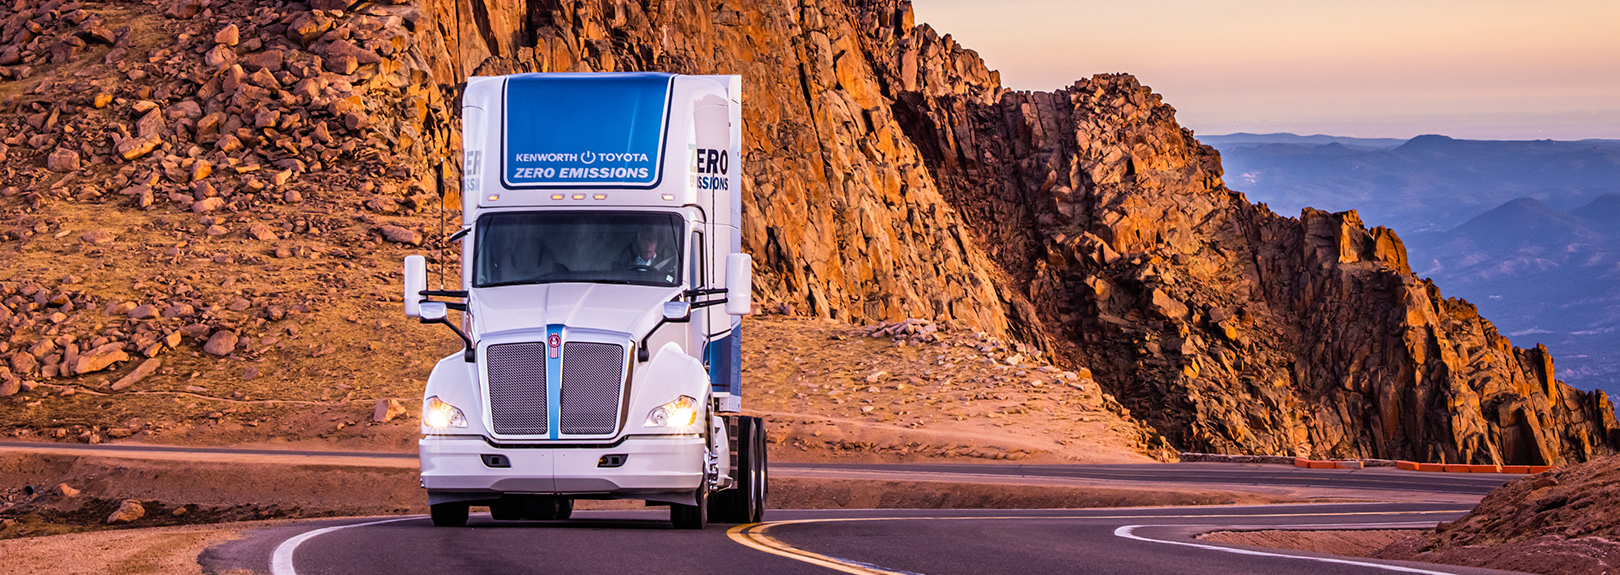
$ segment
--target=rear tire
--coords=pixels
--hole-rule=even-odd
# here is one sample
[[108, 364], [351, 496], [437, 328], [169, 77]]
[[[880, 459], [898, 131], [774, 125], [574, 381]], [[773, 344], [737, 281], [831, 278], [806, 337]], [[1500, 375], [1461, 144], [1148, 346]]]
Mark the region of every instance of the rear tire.
[[464, 503], [443, 503], [430, 506], [430, 514], [433, 524], [437, 527], [461, 527], [466, 525], [469, 515], [469, 506]]
[[697, 491], [696, 505], [685, 505], [677, 503], [671, 503], [671, 521], [675, 529], [702, 530], [707, 522], [708, 508], [708, 494], [706, 485], [700, 485]]

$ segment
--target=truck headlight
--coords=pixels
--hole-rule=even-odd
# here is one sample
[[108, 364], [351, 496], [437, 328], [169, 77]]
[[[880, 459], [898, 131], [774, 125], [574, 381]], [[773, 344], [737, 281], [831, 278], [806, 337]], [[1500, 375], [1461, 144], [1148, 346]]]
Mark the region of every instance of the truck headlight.
[[651, 411], [648, 415], [644, 427], [684, 427], [693, 425], [696, 421], [697, 415], [697, 400], [693, 397], [682, 395], [675, 400], [659, 406]]
[[433, 396], [428, 398], [424, 403], [422, 419], [424, 425], [431, 428], [465, 428], [468, 424], [464, 414], [460, 409]]

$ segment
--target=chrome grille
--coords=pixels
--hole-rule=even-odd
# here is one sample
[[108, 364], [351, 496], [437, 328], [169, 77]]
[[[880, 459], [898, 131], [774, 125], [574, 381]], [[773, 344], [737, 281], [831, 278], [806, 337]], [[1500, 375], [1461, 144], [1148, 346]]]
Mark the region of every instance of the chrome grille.
[[546, 345], [541, 342], [493, 345], [488, 348], [486, 354], [491, 419], [495, 433], [505, 435], [544, 435], [548, 433], [546, 362]]
[[566, 434], [591, 435], [612, 433], [616, 428], [621, 395], [624, 364], [624, 347], [620, 345], [582, 342], [571, 342], [564, 345], [562, 383], [560, 402], [560, 432]]

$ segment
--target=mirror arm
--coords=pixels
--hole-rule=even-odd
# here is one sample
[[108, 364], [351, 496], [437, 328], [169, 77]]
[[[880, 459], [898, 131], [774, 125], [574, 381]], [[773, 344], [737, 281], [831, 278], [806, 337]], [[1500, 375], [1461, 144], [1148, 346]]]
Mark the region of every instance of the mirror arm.
[[[464, 299], [470, 296], [466, 290], [423, 290], [417, 293], [425, 297], [441, 297], [460, 298]], [[465, 302], [438, 302], [445, 303], [447, 308], [463, 312], [467, 311], [468, 307]], [[424, 300], [424, 302], [429, 301], [434, 300]]]
[[686, 323], [691, 319], [681, 320], [671, 320], [667, 318], [661, 318], [658, 323], [654, 325], [642, 339], [638, 347], [637, 354], [638, 362], [645, 362], [649, 361], [650, 355], [648, 348], [648, 343], [651, 337], [663, 326], [670, 323]]
[[475, 363], [475, 346], [465, 333], [445, 318], [441, 318], [436, 320], [419, 320], [420, 323], [427, 324], [435, 323], [442, 324], [451, 329], [464, 343], [464, 361], [468, 363]]
[[657, 324], [651, 328], [647, 334], [643, 337], [638, 346], [637, 355], [638, 362], [645, 362], [649, 361], [650, 355], [648, 348], [648, 343], [651, 337], [664, 325], [668, 322], [667, 318], [661, 318]]
[[423, 290], [418, 293], [423, 296], [434, 297], [466, 298], [469, 297], [469, 292], [465, 290]]
[[722, 299], [702, 301], [691, 304], [692, 309], [698, 309], [727, 303], [728, 299], [722, 298]]

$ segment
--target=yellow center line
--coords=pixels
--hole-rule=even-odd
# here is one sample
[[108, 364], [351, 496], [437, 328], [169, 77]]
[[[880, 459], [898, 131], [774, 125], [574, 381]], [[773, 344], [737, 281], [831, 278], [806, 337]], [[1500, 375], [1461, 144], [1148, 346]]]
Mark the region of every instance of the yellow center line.
[[801, 519], [738, 525], [727, 530], [728, 538], [741, 545], [767, 553], [854, 575], [917, 575], [909, 572], [892, 570], [852, 560], [822, 554], [794, 547], [766, 534], [770, 528], [786, 525], [839, 522], [897, 521], [964, 521], [1111, 519], [1177, 519], [1303, 517], [1392, 515], [1413, 515], [1466, 513], [1472, 509], [1395, 512], [1380, 511], [1252, 514], [1166, 515], [1116, 515], [1088, 516], [1055, 515], [1049, 516], [967, 516], [945, 517], [934, 516]]

